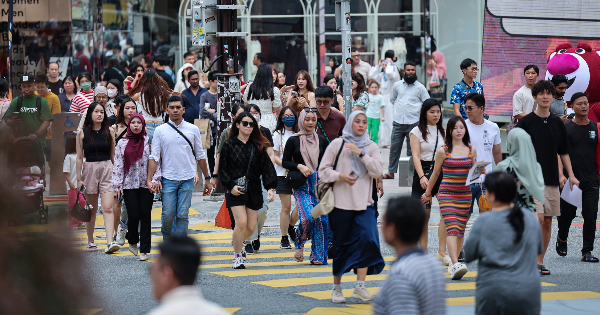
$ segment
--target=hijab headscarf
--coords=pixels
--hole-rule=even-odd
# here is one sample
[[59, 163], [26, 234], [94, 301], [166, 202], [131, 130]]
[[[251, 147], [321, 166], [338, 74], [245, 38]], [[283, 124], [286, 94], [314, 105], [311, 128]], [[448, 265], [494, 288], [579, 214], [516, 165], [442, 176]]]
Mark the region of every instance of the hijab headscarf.
[[434, 56], [436, 64], [436, 68], [439, 78], [443, 79], [447, 78], [446, 77], [447, 68], [444, 55], [439, 51], [435, 51], [431, 54]]
[[[365, 132], [362, 136], [355, 135], [352, 129], [352, 125], [354, 120], [358, 115], [362, 115], [366, 116], [365, 112], [358, 110], [360, 111], [353, 111], [350, 115], [343, 129], [342, 133], [342, 137], [347, 143], [351, 143], [357, 146], [361, 150], [366, 152], [366, 148], [369, 144], [374, 143], [369, 137], [368, 132]], [[362, 178], [366, 174], [367, 170], [366, 167], [359, 156], [355, 154], [352, 154], [352, 170], [356, 175], [358, 179]]]
[[319, 164], [319, 160], [318, 162], [320, 152], [319, 145], [319, 138], [315, 128], [312, 132], [305, 129], [304, 124], [305, 117], [309, 114], [316, 116], [316, 112], [308, 112], [304, 110], [301, 110], [298, 123], [299, 129], [298, 133], [294, 134], [294, 136], [299, 136], [300, 140], [300, 146], [301, 154], [306, 166], [312, 171], [317, 171]]
[[[129, 123], [126, 135], [123, 139], [128, 139], [124, 154], [124, 170], [125, 174], [127, 174], [131, 166], [136, 162], [142, 158], [144, 149], [144, 138], [146, 134], [146, 123], [142, 115], [136, 113], [131, 115], [129, 119]], [[142, 131], [138, 134], [133, 133], [132, 129], [130, 126], [132, 122], [136, 118], [141, 120], [142, 126]]]
[[544, 181], [540, 164], [537, 162], [536, 153], [530, 135], [521, 128], [514, 128], [508, 135], [507, 146], [510, 156], [495, 166], [493, 171], [507, 171], [508, 167], [514, 171], [523, 188], [539, 201], [544, 203]]
[[[193, 70], [193, 65], [188, 63], [185, 63], [182, 67], [181, 66], [177, 72], [176, 79], [176, 84], [180, 82], [184, 82], [182, 80], [182, 75], [183, 71], [187, 68], [192, 68]], [[187, 77], [186, 80], [187, 82]]]

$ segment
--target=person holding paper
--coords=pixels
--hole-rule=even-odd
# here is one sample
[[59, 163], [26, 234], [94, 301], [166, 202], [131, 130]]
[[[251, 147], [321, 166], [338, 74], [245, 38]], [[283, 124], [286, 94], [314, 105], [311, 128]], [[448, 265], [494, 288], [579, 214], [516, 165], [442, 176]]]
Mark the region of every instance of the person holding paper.
[[538, 218], [542, 227], [543, 253], [538, 256], [538, 269], [541, 275], [549, 275], [550, 271], [543, 264], [545, 253], [551, 238], [552, 216], [560, 216], [559, 170], [558, 160], [559, 155], [569, 177], [571, 189], [573, 185], [579, 185], [579, 181], [573, 172], [569, 155], [569, 141], [564, 123], [558, 116], [551, 114], [549, 109], [555, 93], [555, 88], [551, 81], [543, 80], [536, 83], [532, 89], [532, 94], [538, 105], [537, 109], [520, 120], [517, 127], [524, 129], [530, 136], [536, 153], [537, 160], [541, 167], [544, 179], [545, 191], [544, 202], [535, 199]]
[[[599, 262], [598, 258], [592, 255], [596, 228], [596, 219], [598, 210], [599, 184], [595, 163], [596, 155], [596, 146], [598, 142], [598, 129], [596, 123], [588, 119], [589, 104], [586, 94], [577, 91], [571, 98], [572, 107], [575, 113], [575, 118], [565, 123], [566, 131], [570, 146], [573, 172], [580, 182], [578, 186], [581, 190], [582, 196], [582, 215], [584, 219], [583, 233], [582, 262]], [[558, 218], [558, 232], [556, 244], [556, 250], [559, 256], [567, 256], [567, 239], [572, 221], [576, 215], [577, 207], [560, 198], [560, 214]], [[567, 180], [563, 173], [562, 164], [559, 159], [559, 173], [560, 185], [563, 190]]]

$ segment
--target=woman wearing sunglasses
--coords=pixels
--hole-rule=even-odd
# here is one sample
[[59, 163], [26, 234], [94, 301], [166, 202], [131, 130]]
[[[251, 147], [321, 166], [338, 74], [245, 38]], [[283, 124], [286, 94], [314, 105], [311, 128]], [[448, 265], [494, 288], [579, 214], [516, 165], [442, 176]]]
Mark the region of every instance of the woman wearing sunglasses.
[[219, 159], [219, 177], [226, 190], [226, 203], [234, 215], [235, 225], [233, 233], [233, 241], [234, 255], [232, 267], [236, 269], [245, 269], [245, 254], [243, 246], [243, 240], [251, 236], [257, 223], [257, 215], [263, 204], [262, 190], [260, 181], [262, 175], [262, 184], [268, 191], [269, 202], [274, 200], [274, 190], [277, 185], [277, 175], [275, 169], [267, 152], [270, 143], [260, 132], [257, 122], [250, 112], [242, 112], [235, 117], [228, 139], [223, 146]]
[[300, 221], [296, 235], [295, 245], [296, 251], [294, 257], [297, 262], [303, 262], [303, 250], [305, 242], [310, 238], [312, 242], [310, 260], [311, 264], [323, 265], [327, 263], [328, 231], [327, 215], [323, 215], [316, 219], [311, 216], [312, 209], [318, 204], [315, 190], [318, 180], [318, 167], [327, 146], [327, 140], [316, 133], [317, 117], [317, 108], [310, 108], [306, 107], [300, 113], [298, 122], [299, 132], [287, 139], [281, 165], [289, 171], [300, 171], [306, 180], [303, 185], [293, 191], [297, 206]]

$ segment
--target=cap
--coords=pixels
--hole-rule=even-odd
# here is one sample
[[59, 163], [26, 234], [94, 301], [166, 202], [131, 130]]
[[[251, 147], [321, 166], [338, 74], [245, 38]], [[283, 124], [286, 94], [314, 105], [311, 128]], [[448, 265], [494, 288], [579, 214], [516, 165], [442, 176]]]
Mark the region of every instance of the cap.
[[35, 76], [29, 73], [25, 73], [27, 74], [23, 74], [20, 78], [19, 83], [29, 82], [34, 83], [35, 81]]

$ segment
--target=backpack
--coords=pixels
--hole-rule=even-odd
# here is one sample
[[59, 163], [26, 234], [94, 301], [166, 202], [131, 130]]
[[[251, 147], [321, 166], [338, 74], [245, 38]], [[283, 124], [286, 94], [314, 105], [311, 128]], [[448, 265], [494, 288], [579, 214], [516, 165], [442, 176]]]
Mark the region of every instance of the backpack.
[[[41, 119], [41, 100], [42, 98], [38, 95], [36, 95], [36, 103], [38, 119]], [[20, 113], [23, 104], [23, 100], [24, 96], [22, 95], [17, 97], [17, 104], [15, 110], [15, 111]]]
[[72, 76], [75, 77], [81, 73], [81, 64], [80, 60], [81, 56], [79, 57], [74, 57], [72, 61]]

